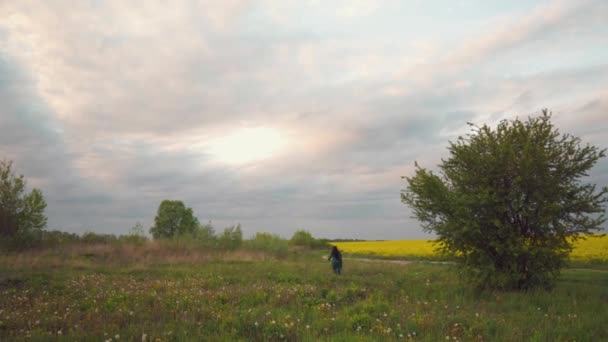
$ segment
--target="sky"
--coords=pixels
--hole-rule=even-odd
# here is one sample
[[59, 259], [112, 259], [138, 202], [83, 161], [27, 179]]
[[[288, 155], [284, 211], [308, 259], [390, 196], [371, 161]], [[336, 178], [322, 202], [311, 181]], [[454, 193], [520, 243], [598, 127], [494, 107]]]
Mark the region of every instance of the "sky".
[[[399, 198], [405, 183], [401, 176], [412, 176], [415, 162], [433, 170], [448, 154], [447, 143], [468, 132], [467, 122], [495, 126], [501, 119], [526, 118], [548, 107], [558, 128], [602, 149], [608, 147], [608, 2], [603, 0], [542, 1], [444, 1], [430, 0], [242, 1], [4, 0], [0, 2], [0, 158], [14, 161], [14, 170], [27, 178], [29, 188], [41, 188], [47, 201], [48, 230], [125, 234], [138, 222], [149, 228], [162, 199], [182, 200], [202, 222], [211, 222], [217, 230], [240, 222], [246, 237], [264, 231], [288, 238], [298, 229], [306, 229], [318, 238], [405, 239], [430, 238]], [[605, 157], [592, 170], [589, 181], [608, 186], [608, 162]]]

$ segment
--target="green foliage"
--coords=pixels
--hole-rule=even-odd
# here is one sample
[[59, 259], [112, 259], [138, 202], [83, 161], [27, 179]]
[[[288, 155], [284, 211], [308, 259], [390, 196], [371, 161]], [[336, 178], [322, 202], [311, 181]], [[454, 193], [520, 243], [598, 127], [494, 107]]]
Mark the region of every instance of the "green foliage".
[[408, 186], [402, 193], [402, 201], [410, 206], [426, 231], [436, 233], [442, 251], [455, 256], [465, 268], [468, 276], [482, 286], [513, 289], [526, 289], [538, 286], [551, 288], [572, 247], [571, 243], [583, 234], [598, 230], [604, 221], [604, 205], [608, 200], [608, 188], [596, 189], [595, 185], [582, 183], [582, 179], [596, 162], [605, 155], [605, 151], [589, 145], [581, 146], [580, 139], [566, 134], [562, 135], [550, 122], [550, 114], [545, 110], [541, 116], [524, 120], [502, 121], [494, 131], [489, 126], [475, 127], [466, 138], [461, 137], [449, 146], [450, 158], [441, 162], [439, 175], [418, 166], [414, 177], [406, 177]]
[[119, 239], [116, 235], [112, 234], [102, 234], [91, 232], [86, 232], [81, 236], [80, 241], [81, 241], [86, 244], [108, 244], [117, 242]]
[[243, 236], [240, 223], [236, 225], [231, 227], [225, 228], [222, 234], [219, 236], [218, 241], [220, 247], [226, 249], [233, 250], [238, 248], [242, 246], [243, 240]]
[[283, 257], [287, 256], [288, 252], [288, 241], [276, 235], [268, 233], [257, 233], [251, 240], [245, 241], [245, 247], [250, 249], [263, 251], [268, 252], [278, 257]]
[[47, 205], [40, 190], [34, 189], [28, 194], [25, 193], [26, 182], [23, 175], [16, 176], [12, 170], [12, 162], [4, 160], [0, 162], [0, 236], [2, 241], [11, 247], [18, 248], [29, 246], [38, 242], [41, 236], [41, 232], [46, 228], [47, 220], [44, 211]]
[[312, 235], [308, 231], [304, 230], [297, 230], [292, 237], [289, 242], [290, 245], [299, 246], [311, 246], [314, 239]]
[[49, 231], [43, 230], [41, 236], [41, 245], [45, 247], [57, 247], [62, 246], [80, 241], [80, 236], [74, 233], [70, 233], [56, 230]]
[[119, 237], [120, 240], [135, 244], [141, 244], [145, 243], [148, 239], [145, 235], [145, 231], [143, 226], [140, 222], [136, 222], [136, 223], [130, 230], [128, 234], [128, 235]]
[[311, 233], [305, 230], [297, 230], [289, 241], [289, 245], [296, 246], [315, 248], [323, 248], [328, 247], [327, 240], [323, 240], [315, 239], [311, 234]]
[[198, 219], [194, 216], [191, 208], [187, 208], [182, 201], [163, 200], [159, 206], [154, 222], [154, 226], [150, 228], [150, 232], [153, 236], [154, 239], [173, 238], [185, 234], [194, 234], [199, 224]]
[[130, 229], [129, 234], [131, 236], [139, 236], [144, 237], [145, 235], [144, 229], [143, 225], [139, 222], [135, 222], [137, 223]]
[[218, 246], [218, 238], [215, 233], [215, 230], [211, 223], [204, 225], [199, 225], [193, 235], [193, 237], [201, 246], [209, 248], [213, 248]]

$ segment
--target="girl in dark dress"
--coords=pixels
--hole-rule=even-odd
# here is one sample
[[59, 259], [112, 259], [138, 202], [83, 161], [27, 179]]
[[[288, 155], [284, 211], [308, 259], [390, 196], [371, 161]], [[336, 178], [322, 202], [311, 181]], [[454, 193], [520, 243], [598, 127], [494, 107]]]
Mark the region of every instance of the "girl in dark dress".
[[342, 266], [342, 256], [340, 252], [336, 246], [333, 246], [329, 257], [328, 256], [328, 260], [331, 260], [333, 272], [337, 274], [341, 274]]

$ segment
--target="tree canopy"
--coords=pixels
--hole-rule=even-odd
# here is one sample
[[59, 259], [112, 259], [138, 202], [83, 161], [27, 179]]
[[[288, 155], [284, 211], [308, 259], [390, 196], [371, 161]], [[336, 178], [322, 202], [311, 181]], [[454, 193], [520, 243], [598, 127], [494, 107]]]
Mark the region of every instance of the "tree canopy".
[[154, 239], [165, 238], [171, 238], [186, 234], [194, 234], [199, 226], [199, 221], [193, 214], [192, 208], [187, 208], [182, 201], [176, 200], [163, 200], [159, 206], [154, 222], [154, 226], [149, 229]]
[[46, 228], [47, 220], [44, 212], [47, 205], [40, 189], [33, 189], [30, 193], [26, 193], [26, 182], [23, 175], [16, 176], [12, 169], [12, 162], [4, 160], [0, 161], [0, 237], [7, 241], [9, 240], [14, 244], [20, 246], [26, 245], [39, 237], [41, 231]]
[[411, 207], [415, 218], [421, 221], [425, 231], [435, 233], [441, 250], [457, 258], [467, 271], [466, 273], [481, 286], [517, 289], [525, 289], [538, 286], [551, 287], [565, 262], [575, 240], [600, 229], [605, 220], [604, 213], [608, 189], [582, 182], [594, 164], [605, 155], [605, 151], [594, 146], [582, 145], [579, 138], [560, 133], [551, 122], [551, 114], [544, 110], [541, 116], [520, 120], [502, 121], [495, 130], [486, 125], [479, 127], [472, 125], [472, 133], [449, 144], [449, 159], [441, 161], [438, 174], [417, 166], [414, 177], [405, 177], [408, 187], [401, 193], [402, 201]]

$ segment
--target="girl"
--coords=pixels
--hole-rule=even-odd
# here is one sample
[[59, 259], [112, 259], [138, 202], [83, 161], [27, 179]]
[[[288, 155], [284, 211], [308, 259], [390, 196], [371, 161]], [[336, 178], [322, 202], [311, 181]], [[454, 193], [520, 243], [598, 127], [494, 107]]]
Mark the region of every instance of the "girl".
[[336, 246], [332, 246], [332, 248], [329, 258], [328, 256], [328, 260], [331, 260], [333, 270], [337, 275], [341, 274], [342, 264], [342, 256], [340, 252]]

